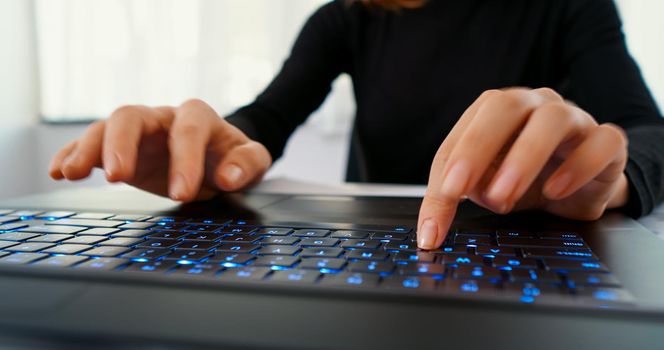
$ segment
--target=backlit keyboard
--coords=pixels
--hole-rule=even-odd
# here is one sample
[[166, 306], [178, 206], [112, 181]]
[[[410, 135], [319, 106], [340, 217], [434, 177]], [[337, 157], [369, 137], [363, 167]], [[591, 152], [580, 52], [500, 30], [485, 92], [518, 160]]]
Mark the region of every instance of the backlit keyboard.
[[452, 229], [441, 249], [426, 251], [417, 249], [415, 232], [409, 227], [373, 227], [369, 229], [351, 229], [317, 224], [279, 225], [213, 218], [192, 218], [102, 213], [49, 212], [0, 209], [0, 264], [99, 271], [158, 274], [172, 278], [202, 278], [228, 284], [243, 281], [313, 286], [350, 288], [431, 296], [501, 299], [527, 304], [575, 305], [597, 307], [629, 307], [634, 300], [578, 233], [566, 231], [482, 230]]

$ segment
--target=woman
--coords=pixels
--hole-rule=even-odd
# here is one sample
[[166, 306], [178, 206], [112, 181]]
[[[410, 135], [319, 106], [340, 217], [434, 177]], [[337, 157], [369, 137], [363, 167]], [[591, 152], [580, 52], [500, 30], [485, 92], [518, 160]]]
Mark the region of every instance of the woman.
[[238, 191], [256, 183], [280, 155], [289, 136], [325, 98], [335, 77], [344, 72], [352, 76], [357, 104], [349, 173], [350, 180], [379, 182], [428, 183], [418, 221], [418, 245], [426, 250], [441, 246], [460, 200], [467, 198], [499, 214], [524, 209], [540, 209], [569, 219], [596, 220], [607, 209], [621, 209], [635, 217], [649, 212], [663, 197], [664, 156], [657, 150], [664, 135], [664, 123], [636, 65], [626, 50], [616, 9], [610, 0], [489, 1], [393, 0], [335, 1], [324, 5], [306, 23], [281, 71], [258, 99], [223, 120], [204, 101], [190, 100], [177, 107], [122, 106], [107, 120], [92, 124], [82, 137], [63, 148], [54, 158], [49, 172], [53, 178], [75, 180], [88, 176], [94, 166], [103, 168], [110, 182], [122, 181], [142, 189], [184, 202], [206, 198], [218, 191]]

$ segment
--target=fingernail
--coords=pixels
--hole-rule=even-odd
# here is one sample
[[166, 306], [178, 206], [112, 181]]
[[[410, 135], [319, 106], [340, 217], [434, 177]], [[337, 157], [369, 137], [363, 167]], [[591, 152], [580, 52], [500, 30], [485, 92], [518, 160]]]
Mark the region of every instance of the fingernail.
[[496, 204], [508, 200], [514, 191], [518, 181], [519, 173], [513, 168], [509, 167], [503, 171], [499, 174], [497, 179], [491, 187], [488, 192], [486, 196], [490, 201]]
[[442, 185], [441, 190], [443, 194], [452, 197], [457, 197], [463, 195], [468, 179], [470, 171], [465, 161], [461, 160], [456, 162], [448, 172], [444, 180]]
[[437, 237], [437, 224], [433, 219], [429, 218], [423, 222], [417, 235], [418, 242], [418, 246], [423, 249], [433, 249], [434, 247], [435, 241]]
[[546, 195], [551, 198], [556, 198], [560, 196], [564, 190], [568, 188], [571, 183], [573, 179], [572, 174], [568, 172], [569, 173], [564, 173], [559, 176], [546, 187], [545, 190]]
[[239, 166], [231, 164], [232, 165], [228, 165], [223, 171], [223, 174], [224, 178], [232, 184], [235, 185], [241, 180], [243, 173], [242, 169]]
[[104, 167], [107, 178], [109, 178], [113, 176], [118, 173], [120, 164], [118, 155], [114, 153], [109, 156], [107, 156], [104, 160]]
[[181, 174], [177, 174], [174, 178], [173, 182], [171, 184], [169, 192], [169, 196], [174, 200], [178, 200], [184, 197], [186, 190], [187, 186], [185, 178]]

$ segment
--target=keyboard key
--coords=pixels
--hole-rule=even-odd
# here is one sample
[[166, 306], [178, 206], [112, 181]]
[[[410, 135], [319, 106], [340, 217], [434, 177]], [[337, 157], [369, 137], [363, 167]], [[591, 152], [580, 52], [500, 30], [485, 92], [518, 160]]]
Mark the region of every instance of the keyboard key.
[[243, 267], [227, 269], [221, 273], [220, 278], [221, 280], [230, 281], [259, 281], [266, 277], [271, 271], [271, 269], [267, 267], [258, 267], [252, 266], [250, 267]]
[[137, 250], [132, 250], [126, 253], [121, 256], [122, 258], [131, 259], [135, 261], [143, 261], [154, 260], [162, 257], [169, 254], [171, 250], [163, 249], [135, 249]]
[[346, 249], [352, 248], [350, 249], [365, 249], [374, 250], [379, 248], [381, 244], [381, 241], [364, 240], [348, 239], [350, 240], [343, 241], [339, 246]]
[[[93, 245], [98, 243], [107, 239], [106, 237], [102, 236], [79, 236], [70, 239], [65, 242], [68, 244], [84, 244]], [[48, 236], [54, 236], [52, 235], [45, 235]]]
[[460, 266], [455, 269], [454, 274], [454, 278], [463, 279], [485, 279], [498, 280], [502, 279], [501, 271], [493, 267], [479, 266]]
[[77, 213], [69, 211], [50, 211], [48, 212], [42, 213], [36, 216], [39, 219], [53, 220], [60, 219], [71, 216]]
[[4, 249], [8, 247], [14, 246], [20, 244], [19, 242], [13, 241], [0, 241], [0, 249]]
[[343, 249], [335, 247], [322, 247], [320, 248], [304, 248], [299, 256], [304, 257], [328, 257], [335, 258], [343, 253]]
[[208, 233], [191, 233], [184, 237], [185, 240], [190, 241], [195, 241], [214, 242], [218, 242], [223, 236], [222, 234]]
[[[121, 237], [138, 238], [142, 238], [148, 235], [154, 231], [142, 230], [122, 230], [111, 235], [111, 237]], [[150, 238], [169, 238], [167, 237], [162, 237], [164, 236], [159, 237], [159, 232], [155, 233], [154, 234], [155, 237], [150, 236]], [[186, 233], [182, 233], [182, 235], [186, 235]]]
[[249, 253], [259, 248], [259, 245], [243, 243], [225, 243], [220, 245], [216, 249], [216, 251], [220, 252], [243, 253]]
[[398, 270], [399, 274], [404, 275], [428, 275], [445, 276], [445, 266], [437, 264], [417, 263], [405, 265], [398, 265]]
[[608, 288], [606, 287], [596, 288], [587, 287], [577, 291], [577, 295], [581, 297], [578, 301], [580, 305], [588, 305], [587, 301], [590, 300], [595, 304], [600, 305], [631, 304], [634, 302], [634, 298], [630, 293], [623, 289], [615, 288]]
[[395, 266], [392, 262], [372, 261], [357, 261], [355, 262], [350, 262], [348, 265], [347, 270], [351, 272], [373, 273], [384, 274], [389, 274], [394, 270]]
[[8, 232], [16, 230], [23, 228], [28, 227], [28, 224], [21, 222], [15, 222], [17, 223], [12, 223], [0, 225], [0, 232]]
[[[82, 219], [66, 218], [53, 222], [53, 225], [81, 226], [88, 227], [95, 227], [114, 228], [126, 223], [124, 221], [106, 220]], [[47, 222], [46, 225], [50, 225], [52, 224]]]
[[211, 233], [216, 233], [222, 231], [223, 231], [224, 226], [222, 225], [216, 225], [196, 224], [192, 224], [186, 228], [186, 231], [192, 232]]
[[524, 250], [524, 257], [531, 258], [550, 258], [561, 259], [584, 260], [599, 260], [590, 249], [554, 249], [532, 248], [528, 248]]
[[292, 255], [298, 252], [300, 248], [296, 246], [282, 245], [270, 245], [268, 246], [263, 246], [258, 252], [259, 255]]
[[621, 285], [614, 275], [607, 273], [596, 273], [574, 272], [569, 272], [566, 276], [570, 288], [574, 288], [577, 286], [591, 286], [614, 287], [620, 287]]
[[16, 211], [8, 215], [24, 218], [31, 218], [36, 216], [42, 213], [42, 211], [26, 210], [18, 210], [20, 211]]
[[514, 282], [535, 282], [549, 284], [560, 284], [561, 282], [560, 277], [555, 273], [550, 271], [533, 269], [516, 269], [508, 272], [511, 278], [510, 280]]
[[[165, 216], [157, 216], [147, 220], [149, 222], [153, 222], [157, 223], [164, 222], [162, 223], [170, 222], [168, 223], [177, 222], [183, 222], [187, 221], [187, 219], [183, 217]], [[223, 220], [227, 222], [229, 221], [227, 220]], [[196, 222], [196, 220], [193, 221]]]
[[253, 243], [258, 240], [262, 237], [257, 235], [243, 234], [231, 234], [233, 235], [228, 235], [223, 237], [218, 241], [223, 243], [225, 242], [232, 243]]
[[293, 232], [293, 230], [289, 228], [283, 228], [265, 227], [267, 228], [262, 228], [256, 231], [256, 234], [259, 235], [280, 236], [284, 236], [288, 235]]
[[390, 251], [397, 252], [401, 251], [406, 252], [414, 252], [418, 251], [417, 244], [413, 242], [404, 242], [394, 241], [392, 242], [386, 243], [385, 248], [385, 250]]
[[107, 236], [114, 233], [118, 232], [120, 230], [113, 228], [92, 228], [79, 232], [78, 231], [78, 235], [90, 235]]
[[258, 228], [254, 226], [253, 226], [252, 226], [230, 225], [219, 230], [220, 233], [229, 233], [233, 234], [246, 233], [251, 233], [257, 230]]
[[274, 236], [270, 237], [266, 237], [264, 238], [259, 242], [263, 245], [291, 245], [298, 242], [300, 238], [294, 237], [289, 237]]
[[347, 262], [343, 259], [333, 258], [306, 258], [302, 260], [298, 268], [307, 269], [314, 269], [341, 270]]
[[202, 241], [184, 241], [178, 246], [174, 249], [179, 250], [183, 249], [186, 250], [198, 250], [209, 251], [219, 245], [219, 243]]
[[60, 244], [44, 250], [41, 252], [52, 254], [75, 254], [94, 248], [90, 245], [78, 244], [70, 244], [64, 243], [66, 244]]
[[534, 236], [531, 232], [519, 230], [500, 230], [495, 234], [500, 238], [504, 237], [521, 238], [534, 238]]
[[213, 263], [232, 264], [243, 265], [257, 257], [251, 254], [231, 253], [217, 253], [210, 257], [206, 262]]
[[10, 213], [14, 212], [14, 210], [8, 209], [0, 209], [0, 215], [5, 215], [12, 214]]
[[71, 219], [85, 219], [100, 220], [107, 219], [113, 216], [115, 214], [103, 213], [79, 213], [71, 217]]
[[125, 253], [129, 251], [129, 248], [117, 246], [100, 246], [83, 252], [81, 255], [89, 256], [108, 257], [115, 257]]
[[[224, 226], [232, 222], [231, 221], [231, 220], [226, 219], [214, 218], [194, 218], [190, 220], [189, 221], [189, 222], [197, 224], [214, 225]], [[170, 217], [172, 222], [173, 221], [183, 221], [181, 217], [180, 219], [176, 218]], [[152, 221], [154, 218], [149, 220], [147, 221]], [[164, 219], [160, 219], [159, 221], [163, 220]]]
[[583, 261], [565, 260], [561, 260], [545, 259], [544, 264], [547, 270], [554, 271], [568, 271], [609, 272], [608, 268], [603, 264], [599, 262], [595, 261]]
[[330, 236], [332, 238], [336, 238], [357, 239], [366, 239], [370, 237], [371, 232], [367, 231], [357, 231], [344, 230], [340, 231], [337, 231], [333, 232]]
[[479, 294], [492, 295], [496, 295], [499, 291], [494, 284], [486, 280], [475, 280], [453, 279], [448, 279], [441, 287], [448, 293], [464, 295], [474, 295]]
[[461, 266], [466, 265], [472, 265], [477, 266], [484, 265], [484, 260], [481, 256], [477, 256], [465, 255], [467, 256], [459, 255], [446, 255], [443, 259], [443, 263], [447, 265], [457, 265]]
[[431, 251], [432, 252], [438, 254], [450, 254], [452, 255], [457, 254], [461, 254], [465, 255], [468, 254], [468, 250], [467, 246], [463, 245], [454, 245], [452, 246], [442, 246], [441, 248]]
[[[188, 232], [176, 231], [168, 231], [162, 230], [158, 231], [138, 230], [129, 230], [137, 233], [133, 237], [145, 237], [148, 233], [149, 235], [148, 239], [175, 239], [175, 240], [184, 238], [190, 234]], [[124, 231], [122, 236], [128, 237], [132, 237], [126, 235]]]
[[412, 262], [433, 263], [437, 257], [434, 253], [426, 251], [420, 251], [413, 253], [403, 253], [405, 252], [396, 253], [393, 258], [393, 261], [398, 262]]
[[39, 235], [35, 237], [28, 240], [28, 242], [37, 242], [52, 243], [56, 243], [69, 239], [76, 237], [74, 235], [60, 234], [46, 234], [44, 235]]
[[537, 261], [533, 259], [527, 259], [511, 257], [494, 257], [492, 261], [493, 266], [500, 268], [506, 267], [513, 268], [525, 268], [529, 269], [534, 268], [538, 268]]
[[493, 235], [495, 231], [486, 229], [451, 229], [450, 232], [453, 232], [457, 236], [466, 236], [485, 237], [489, 237]]
[[425, 290], [434, 290], [437, 285], [437, 280], [430, 277], [422, 276], [406, 276], [394, 275], [386, 277], [382, 283], [381, 282], [381, 287], [389, 289], [402, 289]]
[[319, 238], [321, 237], [325, 237], [330, 234], [330, 230], [318, 229], [298, 229], [300, 230], [295, 230], [292, 234], [292, 236], [301, 237], [315, 237]]
[[559, 301], [567, 295], [561, 293], [561, 289], [555, 286], [538, 283], [517, 283], [515, 284], [508, 284], [504, 285], [505, 292], [509, 294], [515, 294], [518, 298], [518, 300], [524, 303], [538, 303], [546, 299]]
[[136, 245], [137, 248], [157, 248], [170, 249], [176, 247], [181, 241], [173, 239], [153, 239], [155, 240], [150, 240], [144, 241]]
[[41, 243], [36, 242], [32, 243], [24, 243], [17, 245], [5, 248], [4, 249], [4, 250], [14, 252], [36, 252], [54, 246], [54, 244], [48, 243]]
[[321, 282], [322, 284], [327, 285], [337, 286], [360, 287], [372, 287], [377, 285], [379, 281], [379, 275], [375, 274], [351, 273], [340, 273], [338, 274], [325, 274]]
[[484, 246], [492, 245], [493, 243], [491, 238], [471, 236], [459, 235], [457, 235], [454, 240], [455, 245], [456, 244], [473, 245], [486, 245]]
[[578, 240], [582, 240], [581, 236], [576, 233], [568, 231], [545, 231], [541, 232], [538, 232], [538, 236], [543, 239], [561, 239]]
[[272, 274], [270, 281], [278, 282], [299, 283], [311, 284], [316, 282], [320, 275], [319, 271], [309, 270], [289, 270], [287, 271], [277, 271]]
[[61, 267], [68, 267], [89, 259], [85, 256], [65, 255], [62, 256], [54, 256], [44, 259], [38, 261], [32, 264], [38, 266]]
[[366, 260], [381, 261], [385, 260], [389, 257], [389, 253], [383, 251], [375, 250], [377, 251], [363, 250], [351, 250], [346, 252], [346, 256], [350, 261], [355, 259], [360, 260]]
[[398, 233], [380, 232], [376, 232], [371, 235], [371, 240], [390, 241], [403, 241], [408, 239], [409, 238], [409, 234], [403, 233]]
[[158, 272], [162, 273], [167, 272], [172, 269], [178, 266], [176, 262], [161, 260], [163, 261], [143, 262], [137, 262], [133, 263], [122, 271], [145, 272]]
[[0, 258], [0, 264], [13, 264], [17, 265], [30, 263], [49, 256], [48, 254], [38, 253], [13, 253], [15, 254], [8, 255]]
[[125, 246], [127, 247], [135, 245], [141, 242], [143, 242], [143, 240], [138, 238], [120, 237], [115, 237], [117, 238], [112, 238], [108, 240], [102, 242], [98, 245], [109, 246]]
[[117, 228], [124, 229], [147, 229], [152, 227], [156, 225], [154, 223], [146, 222], [130, 222], [132, 223], [128, 223], [118, 226], [117, 227]]
[[166, 260], [174, 260], [181, 261], [178, 263], [187, 263], [185, 262], [194, 263], [198, 263], [202, 260], [212, 255], [208, 252], [200, 250], [176, 250], [175, 252], [171, 253], [164, 258]]
[[486, 246], [478, 246], [476, 249], [476, 254], [486, 256], [499, 256], [516, 257], [516, 249], [508, 247]]
[[181, 265], [176, 269], [171, 272], [175, 275], [188, 276], [194, 276], [215, 277], [219, 272], [224, 270], [219, 266], [214, 264], [202, 263], [197, 264], [187, 265]]
[[108, 271], [113, 270], [128, 263], [128, 261], [124, 259], [112, 258], [102, 257], [104, 258], [96, 258], [90, 259], [80, 264], [76, 265], [76, 268], [82, 269], [99, 270], [104, 270]]
[[22, 232], [40, 233], [47, 234], [74, 234], [81, 231], [85, 230], [85, 228], [72, 226], [55, 226], [37, 225], [35, 226], [31, 226], [20, 229], [19, 231]]
[[517, 247], [531, 247], [554, 248], [571, 248], [580, 249], [578, 248], [588, 249], [588, 247], [583, 241], [573, 240], [565, 240], [543, 239], [510, 238], [498, 237], [498, 246]]
[[308, 238], [304, 238], [300, 241], [299, 245], [303, 247], [330, 247], [334, 246], [339, 243], [339, 239], [331, 238], [314, 238], [306, 237]]
[[299, 257], [278, 255], [279, 256], [263, 256], [259, 257], [253, 262], [252, 266], [263, 266], [274, 267], [272, 266], [281, 267], [291, 267], [295, 264], [300, 261]]
[[111, 218], [112, 220], [123, 221], [143, 221], [147, 220], [151, 218], [152, 217], [147, 215], [133, 214], [119, 214], [112, 217]]

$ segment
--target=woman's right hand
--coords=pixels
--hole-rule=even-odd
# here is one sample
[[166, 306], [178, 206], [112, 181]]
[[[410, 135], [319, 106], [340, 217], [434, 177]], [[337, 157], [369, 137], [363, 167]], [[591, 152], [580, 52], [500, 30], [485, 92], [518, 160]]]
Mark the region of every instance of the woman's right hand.
[[219, 191], [237, 191], [251, 186], [259, 182], [272, 163], [271, 155], [263, 145], [250, 139], [240, 130], [223, 119], [205, 102], [193, 99], [177, 107], [165, 107], [127, 106], [117, 109], [109, 119], [93, 123], [80, 138], [63, 147], [54, 157], [49, 169], [50, 176], [55, 179], [79, 180], [89, 176], [94, 167], [103, 168], [109, 182], [123, 182], [144, 190], [180, 201], [189, 201], [209, 198]]

